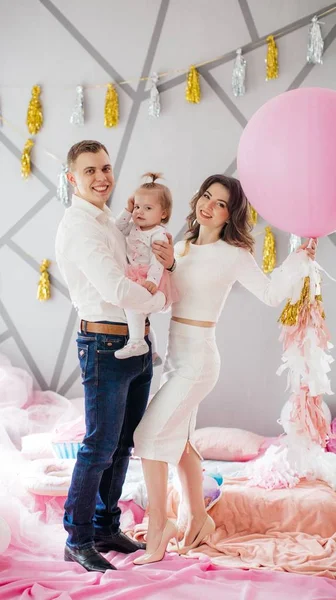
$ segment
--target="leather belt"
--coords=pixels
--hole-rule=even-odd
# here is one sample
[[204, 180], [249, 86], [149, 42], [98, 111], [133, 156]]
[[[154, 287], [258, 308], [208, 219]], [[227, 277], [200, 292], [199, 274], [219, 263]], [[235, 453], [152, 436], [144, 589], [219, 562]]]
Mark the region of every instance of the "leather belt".
[[[84, 333], [92, 333], [112, 335], [117, 335], [128, 336], [129, 332], [127, 324], [116, 324], [118, 323], [111, 324], [92, 322], [81, 320], [80, 323], [80, 331]], [[145, 328], [144, 336], [148, 336], [150, 329], [150, 325], [146, 323]]]

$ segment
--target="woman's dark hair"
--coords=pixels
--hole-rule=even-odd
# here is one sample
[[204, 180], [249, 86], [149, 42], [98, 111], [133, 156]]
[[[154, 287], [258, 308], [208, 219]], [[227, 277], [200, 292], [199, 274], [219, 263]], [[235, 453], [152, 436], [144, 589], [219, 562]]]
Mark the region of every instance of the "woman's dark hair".
[[229, 193], [228, 209], [229, 213], [229, 218], [228, 222], [224, 224], [220, 234], [220, 239], [231, 245], [244, 248], [253, 253], [254, 239], [251, 234], [252, 226], [250, 210], [250, 206], [239, 181], [234, 178], [219, 174], [215, 174], [207, 178], [202, 184], [199, 189], [190, 202], [191, 211], [187, 218], [187, 222], [188, 228], [186, 234], [187, 246], [198, 239], [200, 227], [196, 219], [196, 206], [198, 201], [212, 184], [218, 183], [225, 187]]

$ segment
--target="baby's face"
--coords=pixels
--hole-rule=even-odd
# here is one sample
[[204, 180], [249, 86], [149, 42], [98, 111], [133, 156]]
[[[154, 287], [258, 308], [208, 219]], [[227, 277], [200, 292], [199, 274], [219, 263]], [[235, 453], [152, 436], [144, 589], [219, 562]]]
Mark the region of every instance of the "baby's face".
[[134, 223], [143, 230], [147, 230], [161, 224], [162, 219], [165, 219], [166, 213], [161, 205], [158, 193], [156, 190], [148, 190], [144, 189], [136, 193], [134, 199], [134, 209], [132, 215]]

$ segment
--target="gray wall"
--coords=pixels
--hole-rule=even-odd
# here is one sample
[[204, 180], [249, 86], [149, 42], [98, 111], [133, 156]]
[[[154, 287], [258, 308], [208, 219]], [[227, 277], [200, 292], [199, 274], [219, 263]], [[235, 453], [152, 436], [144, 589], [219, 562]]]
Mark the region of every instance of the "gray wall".
[[[312, 67], [305, 64], [308, 16], [331, 5], [324, 0], [113, 0], [53, 0], [1, 0], [0, 72], [2, 113], [16, 128], [6, 125], [0, 130], [1, 198], [0, 242], [0, 352], [10, 357], [14, 364], [32, 372], [37, 386], [54, 389], [72, 399], [82, 395], [75, 350], [76, 317], [56, 265], [52, 263], [53, 299], [45, 303], [36, 301], [39, 262], [44, 258], [54, 259], [54, 237], [63, 209], [54, 197], [59, 163], [46, 154], [45, 149], [63, 160], [70, 145], [83, 138], [97, 138], [108, 146], [118, 180], [111, 207], [117, 213], [145, 170], [162, 170], [174, 196], [174, 212], [169, 229], [177, 238], [188, 210], [188, 201], [206, 176], [215, 172], [236, 173], [235, 159], [239, 137], [246, 122], [261, 105], [275, 95], [298, 86], [324, 86], [335, 89], [336, 13], [323, 17], [326, 48], [323, 66]], [[287, 398], [285, 376], [280, 379], [275, 375], [281, 356], [277, 324], [278, 311], [264, 306], [244, 289], [235, 285], [218, 326], [218, 339], [222, 360], [221, 377], [215, 389], [199, 410], [199, 425], [241, 426], [271, 435], [280, 431], [276, 422], [282, 405]], [[202, 102], [198, 105], [188, 105], [184, 99], [185, 75], [174, 74], [163, 80], [161, 87], [162, 117], [155, 121], [148, 119], [146, 84], [137, 80], [150, 72], [188, 67], [191, 63], [205, 61], [224, 54], [224, 58], [202, 68]], [[104, 87], [86, 89], [86, 125], [80, 130], [69, 125], [77, 84], [98, 85], [113, 80], [132, 79], [120, 92], [120, 126], [112, 131], [103, 127]], [[38, 135], [33, 153], [34, 175], [24, 182], [20, 175], [20, 153], [27, 136], [25, 118], [31, 87], [37, 83], [42, 84], [45, 125]], [[264, 62], [266, 47], [257, 43], [260, 38], [293, 23], [293, 32], [279, 39], [280, 75], [278, 80], [265, 83]], [[237, 47], [245, 45], [248, 63], [247, 94], [236, 100], [231, 93], [232, 58]], [[335, 285], [326, 279], [322, 290], [332, 338], [336, 340]], [[320, 241], [318, 260], [335, 276], [336, 249], [330, 237]], [[168, 316], [153, 317], [162, 355], [165, 349]], [[276, 232], [279, 262], [287, 256], [288, 236]], [[263, 235], [257, 236], [257, 257], [260, 262]], [[160, 369], [155, 369], [153, 391], [157, 387]], [[261, 232], [264, 224], [259, 222], [255, 233]], [[335, 369], [331, 375], [336, 389]]]

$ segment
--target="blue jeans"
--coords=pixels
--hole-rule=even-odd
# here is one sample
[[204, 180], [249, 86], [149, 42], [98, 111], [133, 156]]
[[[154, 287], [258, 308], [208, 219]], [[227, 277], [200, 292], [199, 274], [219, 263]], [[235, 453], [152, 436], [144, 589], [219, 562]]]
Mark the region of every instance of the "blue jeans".
[[[133, 434], [142, 417], [147, 405], [152, 375], [152, 360], [150, 351], [145, 355], [122, 360], [114, 358], [114, 352], [126, 344], [127, 336], [84, 333], [80, 332], [77, 339], [78, 354], [85, 394], [85, 408], [86, 434], [78, 454], [67, 499], [65, 505], [64, 526], [68, 534], [67, 545], [74, 547], [86, 548], [92, 546], [95, 537], [104, 537], [119, 530], [121, 512], [118, 506], [133, 444]], [[151, 346], [147, 337], [146, 342]]]

